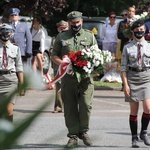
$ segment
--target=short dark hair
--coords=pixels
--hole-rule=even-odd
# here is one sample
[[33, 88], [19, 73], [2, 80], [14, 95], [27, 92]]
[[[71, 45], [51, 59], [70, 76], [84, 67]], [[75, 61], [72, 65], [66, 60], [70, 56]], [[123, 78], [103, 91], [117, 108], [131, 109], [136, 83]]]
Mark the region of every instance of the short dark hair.
[[114, 12], [110, 12], [109, 14], [109, 18], [111, 15], [116, 15], [116, 13]]
[[41, 24], [42, 24], [42, 19], [40, 17], [36, 16], [35, 18], [34, 16], [33, 23], [35, 19], [37, 21]]

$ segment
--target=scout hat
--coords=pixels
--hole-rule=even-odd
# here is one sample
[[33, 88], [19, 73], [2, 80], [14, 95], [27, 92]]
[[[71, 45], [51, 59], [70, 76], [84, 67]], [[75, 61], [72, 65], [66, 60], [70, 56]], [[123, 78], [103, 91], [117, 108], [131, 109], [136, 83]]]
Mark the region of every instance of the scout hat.
[[74, 19], [78, 19], [82, 18], [82, 13], [78, 11], [73, 11], [71, 12], [67, 15], [67, 19], [70, 20]]
[[11, 8], [9, 11], [9, 15], [19, 15], [20, 11], [18, 8]]
[[12, 32], [13, 28], [12, 30], [12, 26], [6, 23], [4, 23], [0, 25], [0, 32]]
[[134, 29], [141, 26], [145, 24], [143, 20], [138, 20], [136, 21], [135, 21], [131, 27], [131, 30], [135, 30]]
[[67, 22], [63, 20], [59, 21], [61, 22], [56, 23], [56, 25], [57, 27], [62, 26], [68, 26], [68, 22]]

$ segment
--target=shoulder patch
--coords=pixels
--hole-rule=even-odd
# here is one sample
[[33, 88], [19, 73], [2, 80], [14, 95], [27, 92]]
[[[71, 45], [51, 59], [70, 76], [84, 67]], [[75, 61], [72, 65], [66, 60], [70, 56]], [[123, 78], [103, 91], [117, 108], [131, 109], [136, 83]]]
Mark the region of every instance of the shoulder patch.
[[88, 32], [93, 33], [91, 30], [85, 29], [84, 30]]
[[12, 43], [13, 45], [18, 46], [18, 44], [14, 43]]
[[126, 45], [129, 44], [132, 40], [128, 41], [124, 44]]

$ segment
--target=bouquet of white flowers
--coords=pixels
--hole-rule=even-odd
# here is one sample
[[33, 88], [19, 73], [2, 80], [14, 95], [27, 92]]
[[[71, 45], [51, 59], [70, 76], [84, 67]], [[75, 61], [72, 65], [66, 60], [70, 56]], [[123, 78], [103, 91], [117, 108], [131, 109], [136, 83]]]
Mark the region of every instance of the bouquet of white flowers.
[[80, 50], [76, 52], [75, 51], [71, 51], [68, 56], [71, 62], [73, 71], [74, 72], [81, 75], [83, 77], [84, 77], [90, 74], [94, 74], [98, 73], [98, 74], [104, 70], [105, 64], [106, 62], [110, 62], [112, 58], [111, 56], [111, 52], [110, 52], [106, 50], [100, 50], [97, 45], [94, 45], [89, 48], [87, 48]]

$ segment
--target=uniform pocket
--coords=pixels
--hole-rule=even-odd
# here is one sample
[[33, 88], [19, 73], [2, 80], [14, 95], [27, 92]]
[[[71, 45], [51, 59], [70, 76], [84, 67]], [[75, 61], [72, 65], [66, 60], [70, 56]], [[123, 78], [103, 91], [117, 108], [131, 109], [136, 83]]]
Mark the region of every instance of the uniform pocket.
[[129, 58], [130, 63], [135, 63], [137, 60], [137, 58], [135, 54], [131, 54], [130, 53]]
[[16, 57], [15, 55], [8, 55], [8, 64], [13, 64]]
[[144, 54], [143, 58], [143, 62], [146, 67], [150, 67], [150, 54], [149, 53], [145, 53], [147, 54]]

